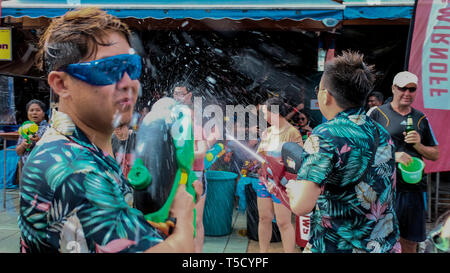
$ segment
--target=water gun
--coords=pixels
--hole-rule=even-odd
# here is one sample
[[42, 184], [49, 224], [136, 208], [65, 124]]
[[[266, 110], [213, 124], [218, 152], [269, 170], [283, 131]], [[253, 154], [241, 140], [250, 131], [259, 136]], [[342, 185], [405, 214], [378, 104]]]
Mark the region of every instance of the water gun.
[[290, 181], [288, 180], [297, 179], [297, 174], [302, 162], [303, 148], [295, 142], [287, 142], [283, 144], [281, 151], [281, 156], [270, 155], [266, 153], [262, 155], [265, 160], [262, 164], [262, 167], [260, 173], [260, 179], [266, 186], [270, 183], [275, 184], [274, 191], [274, 195], [279, 199], [280, 199], [283, 205], [290, 209], [289, 199], [287, 194], [285, 185]]
[[204, 162], [205, 170], [208, 170], [217, 160], [219, 158], [226, 152], [222, 143], [217, 143], [213, 145], [213, 147], [206, 152], [206, 157], [205, 155]]
[[[136, 142], [135, 161], [128, 175], [128, 180], [134, 188], [134, 201], [136, 208], [143, 212], [145, 218], [148, 222], [168, 235], [172, 232], [175, 225], [176, 219], [169, 218], [169, 211], [179, 184], [186, 184], [186, 190], [195, 198], [193, 183], [197, 178], [192, 169], [194, 158], [194, 145], [191, 112], [187, 106], [179, 104], [171, 98], [162, 98], [154, 104], [152, 111], [147, 114], [139, 126]], [[194, 237], [196, 212], [194, 209]]]
[[[36, 134], [39, 128], [37, 124], [34, 122], [30, 121], [26, 121], [21, 125], [23, 126], [19, 127], [18, 132], [29, 144], [31, 144], [31, 140], [30, 137]], [[30, 148], [27, 148], [26, 151], [30, 151]]]

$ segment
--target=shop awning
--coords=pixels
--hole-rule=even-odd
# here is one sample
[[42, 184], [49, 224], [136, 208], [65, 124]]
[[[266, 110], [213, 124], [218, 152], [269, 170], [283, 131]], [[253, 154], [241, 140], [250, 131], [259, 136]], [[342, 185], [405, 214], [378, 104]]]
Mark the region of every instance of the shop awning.
[[414, 5], [415, 0], [346, 0], [348, 1], [343, 1], [343, 5], [345, 5], [344, 14], [344, 20], [361, 19], [411, 19], [413, 13]]
[[131, 18], [144, 19], [148, 18], [161, 19], [169, 18], [174, 19], [192, 18], [193, 19], [224, 19], [226, 18], [235, 20], [248, 19], [256, 20], [269, 19], [277, 20], [288, 19], [296, 20], [311, 19], [320, 21], [329, 18], [335, 19], [339, 21], [343, 19], [343, 14], [344, 6], [337, 1], [329, 0], [279, 0], [275, 1], [271, 0], [212, 0], [165, 0], [167, 1], [155, 0], [110, 1], [102, 0], [95, 1], [81, 0], [71, 0], [63, 1], [51, 0], [43, 1], [21, 0], [13, 0], [9, 1], [1, 1], [1, 17], [11, 16], [15, 18], [26, 17], [34, 18], [43, 17], [51, 18], [62, 15], [66, 12], [81, 6], [97, 6], [120, 18]]

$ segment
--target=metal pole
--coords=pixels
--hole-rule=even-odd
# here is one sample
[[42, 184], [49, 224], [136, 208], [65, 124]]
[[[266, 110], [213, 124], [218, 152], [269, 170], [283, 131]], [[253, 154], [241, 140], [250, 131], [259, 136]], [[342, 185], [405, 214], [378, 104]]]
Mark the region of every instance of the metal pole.
[[406, 49], [404, 66], [404, 70], [408, 71], [410, 55], [411, 46], [413, 35], [415, 22], [417, 6], [418, 0], [415, 0], [412, 17], [410, 21], [409, 29], [408, 34]]
[[438, 212], [439, 196], [439, 190], [440, 178], [440, 174], [438, 171], [436, 174], [436, 185], [435, 202], [435, 214], [436, 220], [438, 217]]
[[7, 145], [7, 141], [5, 137], [3, 142], [4, 156], [4, 166], [3, 183], [4, 187], [3, 202], [3, 208], [6, 209], [6, 163], [7, 151], [6, 147]]
[[431, 222], [431, 192], [432, 188], [431, 183], [431, 177], [432, 173], [428, 173], [427, 176], [427, 217], [428, 222]]

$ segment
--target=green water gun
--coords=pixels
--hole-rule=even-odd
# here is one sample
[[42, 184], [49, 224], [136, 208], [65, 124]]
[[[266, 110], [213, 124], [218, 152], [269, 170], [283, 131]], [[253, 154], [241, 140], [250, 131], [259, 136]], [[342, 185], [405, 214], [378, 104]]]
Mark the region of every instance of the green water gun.
[[[37, 124], [35, 122], [31, 121], [26, 121], [21, 125], [23, 126], [19, 127], [18, 132], [27, 142], [27, 143], [31, 144], [31, 139], [29, 138], [36, 134], [39, 128]], [[30, 151], [30, 148], [27, 148], [26, 151]]]
[[[135, 155], [135, 161], [128, 175], [128, 180], [134, 188], [134, 201], [136, 208], [142, 211], [147, 221], [164, 232], [168, 235], [175, 224], [174, 219], [169, 219], [169, 211], [179, 184], [186, 184], [186, 191], [192, 195], [195, 203], [195, 190], [192, 183], [198, 178], [192, 170], [194, 159], [194, 144], [191, 111], [187, 106], [179, 104], [171, 98], [163, 98], [156, 102], [152, 109], [141, 122], [137, 136]], [[194, 237], [196, 212], [194, 209]]]

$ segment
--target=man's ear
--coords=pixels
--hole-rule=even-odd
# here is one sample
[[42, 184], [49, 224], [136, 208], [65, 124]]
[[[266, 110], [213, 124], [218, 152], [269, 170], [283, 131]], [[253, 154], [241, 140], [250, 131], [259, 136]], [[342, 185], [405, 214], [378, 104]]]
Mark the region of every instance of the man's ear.
[[68, 86], [70, 79], [68, 75], [64, 72], [60, 71], [51, 71], [48, 76], [48, 83], [49, 85], [56, 94], [61, 98], [66, 98], [71, 95], [70, 94], [68, 87]]
[[328, 106], [332, 105], [333, 102], [337, 104], [336, 100], [331, 94], [328, 90], [323, 97], [324, 97], [323, 100], [324, 98], [323, 104]]

